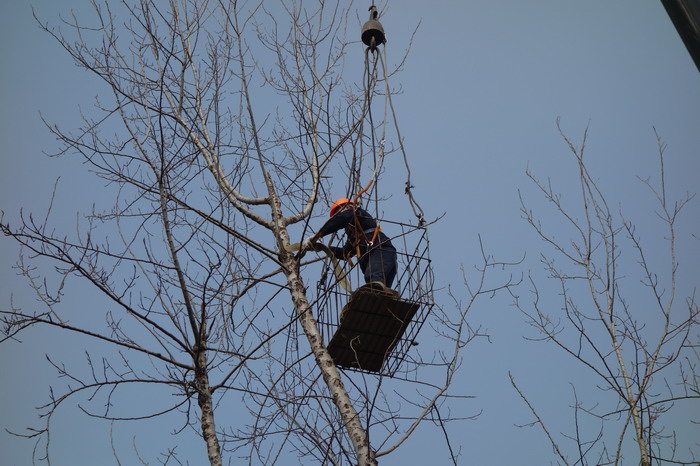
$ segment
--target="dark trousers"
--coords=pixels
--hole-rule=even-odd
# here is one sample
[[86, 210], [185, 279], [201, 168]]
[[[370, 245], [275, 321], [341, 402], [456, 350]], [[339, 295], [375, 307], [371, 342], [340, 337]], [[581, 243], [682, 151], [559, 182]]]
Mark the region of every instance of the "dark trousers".
[[361, 261], [361, 266], [365, 279], [366, 283], [377, 281], [384, 283], [390, 289], [397, 274], [397, 269], [396, 250], [392, 247], [387, 246], [374, 248], [368, 252], [366, 261]]

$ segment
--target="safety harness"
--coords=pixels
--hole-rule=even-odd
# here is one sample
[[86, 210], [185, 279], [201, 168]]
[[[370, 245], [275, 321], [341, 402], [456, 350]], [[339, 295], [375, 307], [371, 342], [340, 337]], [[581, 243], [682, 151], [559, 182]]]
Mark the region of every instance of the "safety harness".
[[[374, 244], [381, 230], [379, 225], [379, 221], [375, 219], [376, 227], [365, 230], [363, 228], [356, 209], [357, 203], [361, 195], [365, 193], [370, 188], [373, 183], [371, 179], [367, 186], [358, 193], [352, 202], [353, 216], [353, 221], [355, 231], [353, 248], [355, 249], [358, 260], [361, 256], [360, 245], [360, 240], [363, 239], [370, 249]], [[368, 237], [370, 231], [372, 235], [370, 240]]]

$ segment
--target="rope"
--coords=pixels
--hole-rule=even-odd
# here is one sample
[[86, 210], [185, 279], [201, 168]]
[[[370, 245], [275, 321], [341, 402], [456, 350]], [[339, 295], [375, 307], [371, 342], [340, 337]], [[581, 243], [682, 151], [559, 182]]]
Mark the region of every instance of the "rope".
[[[342, 266], [329, 247], [323, 243], [315, 242], [313, 251], [324, 252], [331, 260], [333, 267], [334, 274], [338, 283], [348, 292], [351, 292], [352, 290], [346, 278], [349, 273], [344, 271]], [[284, 248], [289, 252], [296, 252], [301, 250], [301, 246], [300, 243], [295, 243]]]
[[365, 188], [362, 189], [355, 197], [353, 201], [353, 203], [357, 204], [358, 199], [362, 196], [361, 195], [365, 193], [372, 185], [374, 181], [372, 178]]
[[[384, 146], [388, 116], [388, 108], [390, 110], [407, 174], [405, 185], [405, 192], [414, 215], [418, 219], [418, 228], [424, 228], [426, 224], [424, 211], [413, 195], [413, 185], [411, 179], [411, 171], [406, 150], [393, 103], [387, 67], [387, 49], [385, 43], [384, 50], [384, 56], [374, 47], [370, 46], [365, 49], [364, 57], [363, 84], [364, 100], [361, 113], [361, 119], [353, 145], [353, 156], [348, 180], [347, 193], [359, 192], [354, 197], [354, 204], [358, 205], [359, 198], [372, 188], [369, 197], [369, 203], [374, 199], [377, 224], [375, 235], [379, 228], [379, 197], [378, 186], [379, 176], [383, 167], [385, 152]], [[385, 98], [383, 119], [380, 125], [381, 129], [381, 138], [378, 145], [372, 110], [372, 101], [376, 91], [380, 63], [385, 87]], [[367, 185], [363, 189], [360, 183], [364, 163], [365, 147], [365, 118], [370, 128], [368, 137], [374, 164], [372, 175]], [[374, 60], [370, 61], [370, 51]], [[348, 197], [353, 198], [349, 193]]]
[[[372, 83], [377, 81], [372, 79], [372, 73], [370, 69], [369, 56], [369, 47], [365, 51], [365, 57], [362, 83], [363, 87], [364, 100], [361, 112], [361, 120], [357, 131], [357, 135], [353, 142], [353, 157], [350, 169], [348, 184], [346, 191], [348, 194], [358, 191], [361, 187], [360, 182], [364, 156], [364, 131], [365, 119], [369, 113], [371, 119], [371, 103], [373, 92]], [[377, 68], [377, 61], [375, 58], [374, 67], [374, 73], [376, 76]]]
[[[363, 80], [365, 97], [363, 112], [369, 119], [371, 143], [374, 167], [371, 180], [368, 186], [374, 184], [374, 190], [375, 212], [379, 213], [378, 200], [378, 179], [383, 165], [385, 153], [384, 149], [387, 121], [387, 108], [391, 110], [391, 114], [394, 124], [407, 175], [404, 192], [407, 196], [414, 215], [417, 219], [420, 227], [426, 226], [425, 212], [413, 195], [414, 186], [411, 180], [412, 173], [408, 161], [407, 153], [400, 130], [389, 83], [389, 75], [386, 64], [387, 60], [387, 51], [386, 44], [384, 44], [384, 57], [379, 51], [375, 54], [371, 47], [367, 47], [365, 51], [365, 69], [366, 81]], [[377, 151], [377, 142], [372, 110], [372, 101], [375, 86], [378, 81], [377, 64], [380, 63], [385, 85], [385, 96], [384, 117], [381, 124], [382, 134], [379, 144], [379, 151]], [[351, 185], [348, 192], [353, 192], [360, 187], [361, 170], [363, 163], [364, 153], [363, 148], [364, 124], [358, 131], [358, 141], [360, 149], [359, 159], [354, 155], [351, 176]], [[374, 66], [370, 71], [369, 54], [371, 50], [374, 58]], [[365, 192], [369, 188], [365, 188], [361, 193]]]
[[[386, 86], [386, 92], [387, 98], [392, 115], [399, 143], [407, 173], [407, 180], [405, 184], [405, 194], [407, 194], [412, 209], [414, 214], [417, 217], [420, 228], [425, 225], [425, 220], [424, 211], [414, 198], [412, 191], [413, 185], [411, 181], [411, 172], [406, 151], [400, 131], [396, 114], [393, 104], [389, 84], [388, 75], [385, 62], [386, 57], [383, 60], [380, 53], [379, 56], [384, 74], [384, 79]], [[386, 45], [383, 52], [386, 54]]]

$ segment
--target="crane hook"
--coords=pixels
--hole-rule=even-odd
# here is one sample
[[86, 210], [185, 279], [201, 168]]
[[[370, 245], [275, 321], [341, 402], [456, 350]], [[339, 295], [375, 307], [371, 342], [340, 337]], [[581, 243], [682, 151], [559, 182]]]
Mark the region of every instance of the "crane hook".
[[379, 15], [375, 5], [369, 7], [369, 19], [363, 26], [361, 35], [361, 39], [364, 44], [369, 47], [372, 51], [376, 50], [377, 46], [383, 44], [386, 40], [384, 30], [378, 19]]

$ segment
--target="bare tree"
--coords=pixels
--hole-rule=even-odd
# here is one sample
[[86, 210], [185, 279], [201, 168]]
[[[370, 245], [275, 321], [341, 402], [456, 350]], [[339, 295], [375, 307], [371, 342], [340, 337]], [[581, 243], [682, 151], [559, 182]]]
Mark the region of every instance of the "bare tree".
[[[614, 210], [584, 159], [588, 130], [584, 132], [580, 146], [576, 146], [562, 131], [558, 122], [558, 128], [578, 168], [580, 195], [574, 208], [547, 182], [540, 181], [531, 172], [527, 174], [573, 236], [569, 238], [554, 237], [552, 221], [542, 222], [521, 196], [522, 214], [551, 252], [542, 253], [541, 261], [549, 278], [557, 283], [561, 312], [550, 311], [533, 277], [531, 282], [534, 299], [530, 306], [517, 299], [516, 304], [539, 334], [538, 339], [552, 343], [589, 371], [600, 391], [600, 397], [587, 398], [574, 386], [574, 433], [557, 436], [511, 375], [511, 382], [536, 418], [533, 423], [543, 429], [563, 464], [618, 464], [629, 461], [629, 449], [624, 446], [628, 438], [634, 439], [641, 465], [666, 463], [697, 464], [697, 445], [679, 445], [676, 431], [668, 427], [669, 412], [686, 413], [688, 422], [697, 422], [697, 411], [692, 412], [700, 397], [700, 375], [697, 371], [699, 312], [693, 289], [687, 297], [679, 300], [681, 267], [678, 224], [679, 216], [694, 195], [673, 202], [667, 195], [664, 154], [665, 146], [657, 134], [660, 181], [642, 180], [657, 202], [654, 214], [666, 229], [663, 243], [645, 243], [634, 222], [627, 217], [622, 209]], [[591, 432], [583, 417], [600, 421], [599, 430]], [[644, 287], [639, 291], [629, 277], [637, 277]], [[660, 251], [664, 251], [665, 259], [649, 258]], [[574, 444], [571, 452], [565, 448], [566, 440]]]
[[[110, 184], [105, 191], [115, 202], [83, 217], [75, 235], [58, 233], [49, 220], [53, 207], [42, 221], [24, 213], [16, 223], [3, 217], [2, 232], [22, 244], [19, 267], [44, 306], [38, 310], [2, 310], [8, 340], [40, 324], [103, 341], [120, 351], [114, 359], [89, 354], [87, 379], [55, 361], [58, 373], [74, 382], [42, 408], [45, 425], [24, 435], [45, 441], [43, 458], [48, 459], [52, 413], [69, 398], [85, 394], [93, 406], [88, 415], [120, 421], [118, 395], [128, 386], [159, 386], [171, 391], [170, 407], [138, 417], [147, 418], [179, 410], [204, 439], [210, 464], [222, 464], [225, 451], [266, 464], [281, 463], [290, 451], [323, 464], [373, 464], [405, 442], [423, 420], [431, 420], [444, 431], [448, 422], [472, 416], [448, 414], [450, 404], [462, 399], [449, 391], [464, 345], [481, 334], [466, 323], [466, 315], [479, 297], [514, 285], [509, 277], [497, 285], [488, 285], [488, 273], [505, 266], [485, 254], [468, 301], [456, 314], [439, 311], [435, 329], [453, 349], [425, 360], [415, 356], [401, 376], [391, 380], [361, 373], [342, 376], [328, 352], [314, 316], [315, 294], [305, 285], [294, 243], [304, 237], [316, 202], [330, 198], [330, 175], [350, 177], [349, 192], [358, 192], [364, 153], [380, 150], [380, 157], [394, 149], [374, 135], [381, 125], [369, 119], [373, 95], [391, 96], [388, 65], [378, 52], [362, 49], [346, 32], [350, 10], [340, 2], [282, 2], [269, 9], [263, 2], [172, 0], [168, 2], [91, 0], [94, 14], [90, 20], [71, 15], [58, 30], [42, 23], [80, 68], [88, 70], [105, 86], [92, 113], [85, 113], [83, 126], [74, 131], [46, 123], [63, 145], [60, 156], [77, 154], [90, 171]], [[88, 284], [105, 298], [103, 328], [81, 315], [68, 317], [62, 299], [76, 281]], [[346, 55], [358, 46], [360, 85], [348, 80], [344, 66]], [[230, 402], [240, 409], [215, 417], [215, 407]], [[446, 436], [453, 462], [459, 456]], [[372, 179], [377, 181], [382, 167], [374, 165]], [[394, 145], [404, 150], [400, 134]]]

